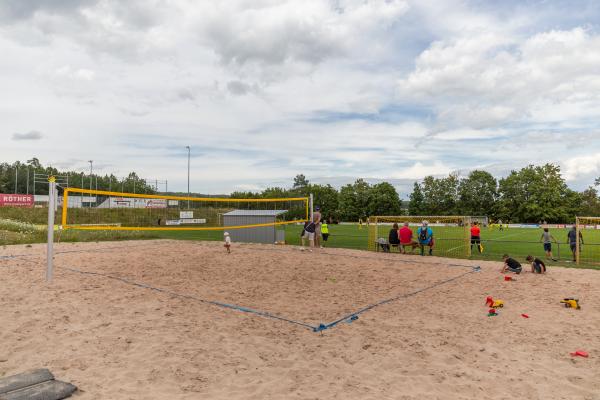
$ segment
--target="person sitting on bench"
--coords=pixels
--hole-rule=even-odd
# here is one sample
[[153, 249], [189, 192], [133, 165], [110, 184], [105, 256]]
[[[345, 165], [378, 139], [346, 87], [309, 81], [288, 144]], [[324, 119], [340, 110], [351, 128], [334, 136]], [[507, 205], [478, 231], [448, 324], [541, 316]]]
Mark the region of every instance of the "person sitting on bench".
[[400, 243], [399, 237], [398, 234], [399, 228], [397, 223], [394, 223], [392, 229], [390, 229], [388, 239], [388, 244], [393, 247], [398, 247]]

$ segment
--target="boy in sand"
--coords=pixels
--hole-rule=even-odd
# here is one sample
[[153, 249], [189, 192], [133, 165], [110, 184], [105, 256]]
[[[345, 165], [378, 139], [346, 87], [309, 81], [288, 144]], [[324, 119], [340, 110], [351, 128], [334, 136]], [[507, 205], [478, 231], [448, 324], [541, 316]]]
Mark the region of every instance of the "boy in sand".
[[531, 272], [533, 273], [537, 273], [541, 274], [546, 272], [546, 267], [544, 262], [540, 259], [536, 257], [535, 259], [532, 255], [528, 255], [526, 259], [530, 264], [531, 262]]
[[520, 274], [522, 270], [522, 267], [520, 263], [506, 254], [503, 257], [504, 265], [501, 271], [499, 272], [504, 273], [508, 271], [518, 274]]
[[228, 254], [231, 253], [231, 239], [228, 232], [224, 232], [224, 242], [225, 240], [224, 246], [226, 249]]

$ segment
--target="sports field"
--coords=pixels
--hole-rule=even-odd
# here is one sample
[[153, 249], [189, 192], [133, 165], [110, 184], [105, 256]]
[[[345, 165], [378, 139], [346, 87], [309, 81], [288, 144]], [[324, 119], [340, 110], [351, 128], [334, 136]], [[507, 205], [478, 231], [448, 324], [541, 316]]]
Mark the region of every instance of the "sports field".
[[[151, 240], [109, 243], [57, 243], [53, 284], [44, 282], [45, 248], [43, 244], [0, 247], [0, 306], [4, 316], [0, 339], [0, 375], [9, 375], [35, 368], [50, 368], [57, 378], [79, 386], [78, 399], [145, 400], [242, 399], [408, 399], [597, 399], [600, 392], [600, 338], [598, 334], [600, 272], [590, 270], [555, 268], [545, 275], [523, 273], [513, 281], [504, 281], [497, 262], [450, 259], [335, 249], [302, 253], [297, 246], [235, 244], [228, 255], [220, 242]], [[489, 317], [486, 295], [506, 302], [497, 316]], [[582, 310], [566, 309], [559, 301], [572, 295], [580, 299]], [[580, 349], [590, 354], [587, 359], [569, 354]]]
[[[481, 234], [483, 246], [483, 253], [479, 254], [473, 245], [471, 259], [494, 260], [499, 262], [503, 254], [508, 254], [524, 263], [527, 255], [545, 259], [545, 253], [540, 239], [543, 229], [525, 228], [505, 228], [501, 230], [494, 228], [483, 228]], [[355, 224], [341, 224], [337, 225], [329, 225], [330, 236], [324, 247], [368, 250], [368, 230], [367, 226], [360, 227]], [[451, 227], [433, 227], [434, 236], [437, 240], [434, 255], [449, 257], [457, 257], [458, 251], [465, 248], [463, 228]], [[581, 249], [581, 265], [590, 268], [600, 268], [600, 230], [587, 229], [582, 231], [584, 244]], [[552, 243], [553, 254], [558, 261], [548, 260], [549, 265], [558, 265], [568, 267], [573, 267], [572, 254], [567, 241], [567, 235], [568, 229], [549, 229], [551, 233], [558, 243]], [[205, 232], [158, 232], [159, 237], [170, 238], [200, 240], [222, 240], [222, 231], [211, 231]], [[303, 227], [299, 225], [285, 225], [287, 243], [294, 245], [300, 244], [300, 233]], [[380, 227], [379, 237], [387, 238], [388, 227]], [[412, 229], [416, 237], [416, 226]]]

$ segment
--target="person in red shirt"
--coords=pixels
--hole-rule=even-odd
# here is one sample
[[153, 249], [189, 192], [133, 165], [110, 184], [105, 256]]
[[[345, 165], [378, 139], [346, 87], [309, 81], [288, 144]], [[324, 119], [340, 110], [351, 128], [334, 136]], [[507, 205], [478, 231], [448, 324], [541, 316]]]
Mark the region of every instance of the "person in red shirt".
[[477, 245], [477, 248], [480, 254], [482, 251], [480, 232], [481, 232], [477, 222], [473, 222], [470, 230], [471, 234], [471, 253], [474, 244]]
[[417, 242], [413, 240], [413, 233], [409, 226], [408, 222], [405, 222], [402, 228], [398, 230], [398, 235], [400, 242], [400, 246], [402, 254], [406, 254], [406, 246], [411, 247], [411, 253], [413, 253], [415, 248], [420, 246]]

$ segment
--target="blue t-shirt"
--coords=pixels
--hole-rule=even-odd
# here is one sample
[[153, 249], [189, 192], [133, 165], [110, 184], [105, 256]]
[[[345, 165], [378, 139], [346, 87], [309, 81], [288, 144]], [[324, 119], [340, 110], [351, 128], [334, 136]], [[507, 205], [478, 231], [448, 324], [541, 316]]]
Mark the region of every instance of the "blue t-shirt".
[[428, 244], [430, 241], [433, 235], [433, 232], [431, 228], [427, 227], [425, 232], [426, 238], [423, 240], [421, 233], [424, 232], [424, 228], [422, 227], [420, 227], [417, 232], [417, 236], [420, 243], [424, 244]]

